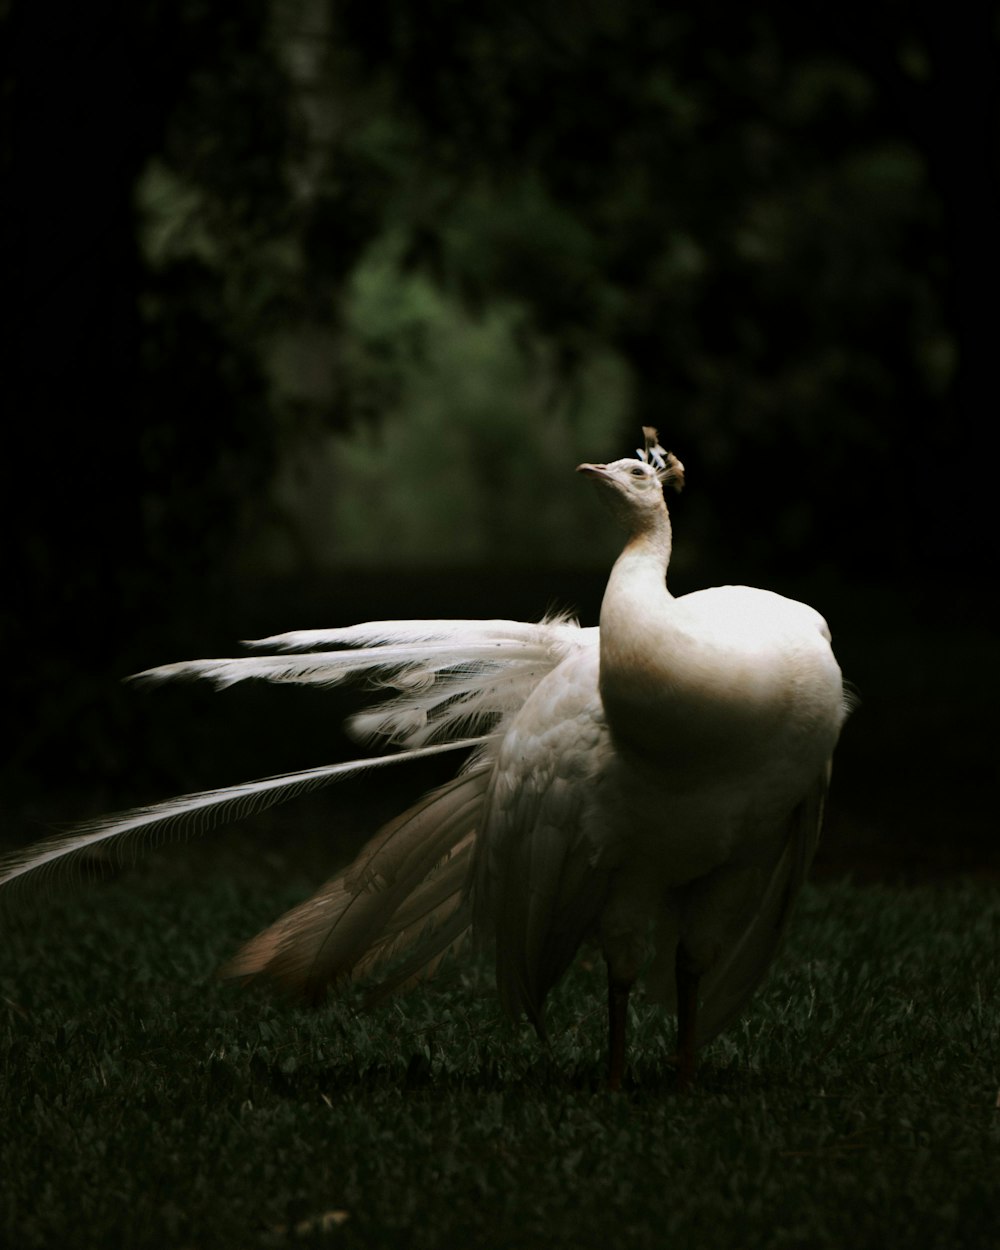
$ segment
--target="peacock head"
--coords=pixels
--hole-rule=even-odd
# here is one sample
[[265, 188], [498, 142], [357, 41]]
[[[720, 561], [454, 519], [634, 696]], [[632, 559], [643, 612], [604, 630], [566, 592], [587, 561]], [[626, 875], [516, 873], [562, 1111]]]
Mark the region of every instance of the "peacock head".
[[641, 528], [666, 512], [662, 487], [669, 481], [678, 492], [684, 486], [684, 469], [682, 463], [659, 445], [657, 431], [651, 427], [643, 427], [645, 447], [636, 451], [637, 459], [625, 458], [606, 464], [583, 463], [576, 469], [601, 485], [601, 496], [614, 515], [629, 529]]

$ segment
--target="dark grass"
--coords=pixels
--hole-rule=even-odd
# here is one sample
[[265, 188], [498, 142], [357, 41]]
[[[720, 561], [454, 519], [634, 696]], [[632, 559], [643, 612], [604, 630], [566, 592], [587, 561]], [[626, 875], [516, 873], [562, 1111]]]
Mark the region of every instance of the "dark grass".
[[308, 885], [274, 858], [257, 862], [228, 844], [158, 854], [129, 874], [61, 895], [27, 893], [3, 917], [4, 964], [0, 985], [2, 1133], [0, 1242], [9, 1247], [411, 1246], [984, 1247], [1000, 1244], [1000, 1009], [1000, 896], [989, 884], [965, 882], [903, 890], [830, 883], [808, 890], [786, 949], [746, 1019], [705, 1051], [696, 1089], [679, 1097], [668, 1066], [672, 1029], [660, 1012], [639, 1002], [633, 1014], [630, 1087], [618, 1097], [604, 1093], [604, 988], [600, 961], [583, 958], [552, 1001], [550, 1046], [501, 1020], [487, 966], [475, 960], [434, 991], [418, 991], [368, 1016], [335, 1002], [313, 1012], [220, 984], [212, 972], [242, 937], [297, 898]]

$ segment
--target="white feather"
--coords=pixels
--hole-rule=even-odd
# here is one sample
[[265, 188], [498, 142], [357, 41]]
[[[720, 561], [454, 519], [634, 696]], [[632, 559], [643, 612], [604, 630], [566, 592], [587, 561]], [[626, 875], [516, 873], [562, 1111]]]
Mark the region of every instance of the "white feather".
[[75, 856], [136, 836], [148, 838], [165, 833], [184, 837], [196, 835], [229, 821], [238, 820], [361, 771], [451, 751], [481, 747], [486, 740], [480, 737], [411, 750], [404, 753], [344, 762], [266, 778], [218, 789], [187, 794], [157, 804], [140, 807], [80, 824], [69, 831], [0, 858], [0, 888], [18, 879], [68, 862]]
[[340, 630], [304, 631], [256, 641], [251, 646], [279, 646], [288, 650], [323, 645], [348, 648], [295, 655], [273, 655], [187, 661], [157, 667], [138, 674], [131, 680], [153, 683], [185, 678], [206, 679], [220, 689], [248, 679], [326, 687], [361, 678], [374, 687], [395, 692], [395, 698], [353, 716], [349, 727], [359, 740], [379, 740], [409, 748], [492, 731], [497, 721], [520, 706], [542, 676], [577, 648], [597, 645], [597, 630], [585, 630], [564, 618], [550, 618], [536, 624], [507, 621], [449, 621], [375, 622]]
[[561, 629], [574, 630], [578, 627], [564, 614], [552, 614], [539, 623], [528, 623], [502, 619], [434, 619], [367, 622], [343, 628], [293, 631], [255, 640], [250, 640], [243, 644], [253, 648], [269, 647], [284, 650], [304, 650], [319, 646], [351, 646], [372, 645], [382, 647], [400, 644], [440, 641], [460, 644], [474, 640], [494, 640], [504, 642], [537, 642], [541, 636], [555, 637]]

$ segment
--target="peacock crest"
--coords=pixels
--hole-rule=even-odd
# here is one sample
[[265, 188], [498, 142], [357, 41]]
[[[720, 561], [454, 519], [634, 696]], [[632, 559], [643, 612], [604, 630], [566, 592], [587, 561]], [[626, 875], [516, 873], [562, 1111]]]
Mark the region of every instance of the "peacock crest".
[[643, 462], [652, 466], [656, 471], [660, 481], [665, 484], [669, 481], [678, 492], [684, 488], [684, 467], [677, 457], [660, 445], [655, 427], [643, 426], [644, 447], [636, 450], [637, 457]]

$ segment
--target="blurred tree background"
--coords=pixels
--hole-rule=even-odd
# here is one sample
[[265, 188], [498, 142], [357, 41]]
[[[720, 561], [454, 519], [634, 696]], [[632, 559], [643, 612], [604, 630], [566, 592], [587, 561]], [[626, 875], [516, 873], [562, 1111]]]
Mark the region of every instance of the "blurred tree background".
[[572, 466], [628, 453], [650, 422], [687, 464], [690, 490], [676, 503], [675, 592], [729, 580], [762, 584], [807, 598], [830, 619], [843, 666], [863, 695], [838, 761], [837, 831], [855, 870], [1000, 866], [985, 810], [994, 768], [984, 729], [998, 690], [992, 607], [997, 542], [980, 414], [995, 409], [990, 308], [997, 278], [997, 31], [989, 7], [874, 3], [767, 11], [636, 1], [486, 6], [451, 0], [248, 0], [235, 8], [194, 0], [42, 6], [8, 1], [3, 13], [1, 158], [6, 182], [3, 490], [7, 589], [0, 615], [6, 653], [5, 839], [41, 833], [43, 821], [333, 758], [338, 703], [278, 693], [141, 697], [117, 684], [123, 673], [167, 659], [229, 651], [236, 637], [384, 615], [538, 615], [555, 602], [593, 622], [617, 539]]

